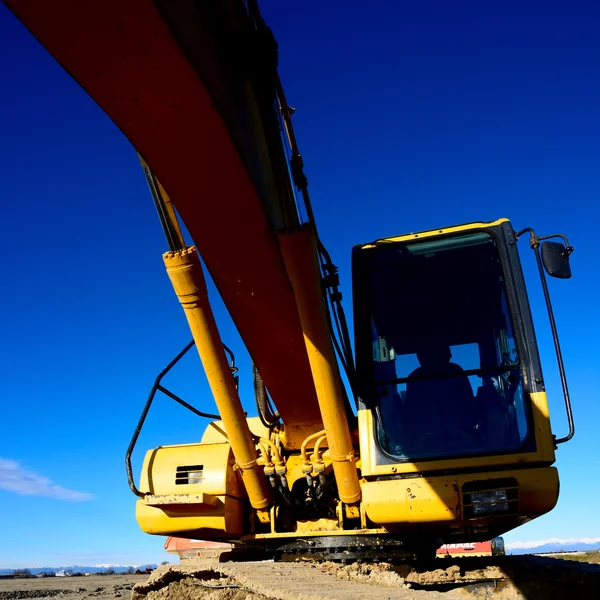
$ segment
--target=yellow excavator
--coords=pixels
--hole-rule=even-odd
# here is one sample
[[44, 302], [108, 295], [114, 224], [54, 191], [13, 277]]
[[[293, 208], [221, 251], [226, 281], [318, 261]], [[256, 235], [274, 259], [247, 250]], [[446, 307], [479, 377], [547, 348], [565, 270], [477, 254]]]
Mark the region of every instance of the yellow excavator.
[[[111, 118], [137, 150], [167, 240], [166, 269], [194, 338], [157, 377], [125, 457], [129, 484], [137, 497], [137, 522], [146, 533], [229, 542], [243, 547], [278, 553], [309, 553], [328, 558], [404, 554], [431, 555], [441, 543], [488, 540], [553, 509], [559, 488], [554, 449], [574, 436], [573, 416], [545, 277], [570, 278], [569, 257], [573, 249], [563, 235], [539, 237], [530, 227], [517, 232], [507, 219], [472, 223], [368, 241], [352, 249], [354, 345], [342, 309], [337, 269], [319, 237], [289, 107], [277, 71], [277, 44], [255, 0], [192, 1], [4, 0], [6, 5]], [[518, 250], [524, 244], [533, 248], [549, 312], [568, 415], [569, 433], [558, 440], [552, 433], [541, 366]], [[153, 399], [160, 392], [210, 420], [200, 441], [148, 450], [137, 484], [130, 459]], [[222, 341], [208, 299], [203, 269], [209, 272], [252, 358], [257, 417], [247, 418], [239, 393], [235, 358]], [[216, 403], [215, 415], [201, 412], [161, 384], [164, 377], [195, 345]], [[184, 239], [182, 222], [194, 245]]]

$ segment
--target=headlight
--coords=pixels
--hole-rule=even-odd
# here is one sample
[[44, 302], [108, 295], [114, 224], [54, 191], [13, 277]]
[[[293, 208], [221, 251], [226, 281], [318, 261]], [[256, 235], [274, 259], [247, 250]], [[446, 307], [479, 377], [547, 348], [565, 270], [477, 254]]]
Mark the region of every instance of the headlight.
[[502, 478], [465, 482], [462, 487], [463, 518], [467, 519], [494, 516], [500, 517], [509, 514], [518, 514], [519, 508], [519, 485], [516, 478]]
[[509, 508], [508, 501], [508, 495], [506, 490], [494, 490], [496, 491], [476, 492], [470, 494], [471, 498], [472, 509], [473, 515], [481, 515], [505, 512], [508, 512]]

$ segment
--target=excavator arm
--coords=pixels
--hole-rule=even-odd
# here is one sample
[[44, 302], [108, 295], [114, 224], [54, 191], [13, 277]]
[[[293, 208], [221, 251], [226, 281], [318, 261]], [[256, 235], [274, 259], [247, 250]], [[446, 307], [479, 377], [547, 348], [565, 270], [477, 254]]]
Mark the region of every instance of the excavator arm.
[[103, 109], [143, 157], [172, 200], [249, 351], [287, 428], [287, 443], [296, 448], [308, 434], [323, 428], [295, 298], [277, 242], [277, 230], [297, 230], [299, 221], [281, 137], [284, 133], [275, 111], [276, 44], [267, 28], [257, 26], [242, 0], [212, 2], [131, 0], [126, 2], [62, 0], [50, 3], [39, 0], [6, 0], [7, 5], [41, 43]]

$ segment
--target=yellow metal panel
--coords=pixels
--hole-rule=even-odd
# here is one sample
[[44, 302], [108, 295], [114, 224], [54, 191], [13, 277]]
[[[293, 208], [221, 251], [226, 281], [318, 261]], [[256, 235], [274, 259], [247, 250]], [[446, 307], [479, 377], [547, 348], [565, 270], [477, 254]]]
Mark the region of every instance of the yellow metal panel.
[[222, 501], [218, 497], [200, 492], [196, 494], [180, 494], [158, 495], [148, 495], [143, 498], [143, 502], [149, 506], [165, 507], [174, 506], [190, 505], [190, 504], [211, 506], [215, 507], [221, 505]]
[[[482, 488], [486, 488], [486, 481], [504, 478], [516, 478], [519, 489], [519, 510], [513, 519], [518, 520], [525, 516], [530, 518], [546, 513], [555, 506], [558, 496], [558, 474], [554, 466], [534, 469], [517, 469], [498, 472], [470, 473], [453, 476], [443, 476], [364, 482], [362, 487], [363, 493], [363, 502], [367, 516], [374, 524], [385, 527], [403, 524], [428, 523], [432, 525], [449, 521], [462, 522], [461, 490], [464, 483], [481, 482]], [[496, 516], [485, 516], [469, 519], [465, 526], [495, 519], [506, 519], [508, 515], [500, 513]], [[491, 484], [489, 489], [497, 489]]]
[[[219, 420], [209, 423], [201, 439], [203, 445], [207, 444], [224, 443], [228, 441], [223, 422]], [[248, 426], [252, 434], [258, 437], [269, 437], [269, 429], [262, 424], [259, 417], [252, 417], [247, 419]]]
[[[170, 510], [149, 506], [139, 499], [136, 504], [136, 518], [140, 527], [145, 533], [157, 535], [175, 535], [181, 537], [189, 537], [195, 539], [223, 539], [228, 535], [239, 535], [243, 533], [242, 518], [232, 518], [231, 513], [236, 514], [237, 510], [224, 508], [218, 509], [204, 505], [191, 507], [189, 512], [181, 510]], [[226, 499], [225, 505], [236, 501]]]
[[515, 476], [518, 480], [520, 484], [520, 512], [525, 515], [532, 516], [538, 516], [546, 513], [553, 509], [557, 502], [559, 491], [559, 481], [557, 468], [552, 467], [533, 469], [527, 471], [516, 472], [511, 472], [511, 476]]
[[541, 460], [552, 462], [555, 460], [554, 442], [552, 434], [547, 397], [545, 392], [531, 393], [531, 399], [533, 411], [534, 426], [537, 448]]
[[[331, 536], [334, 535], [339, 537], [350, 536], [356, 536], [379, 535], [389, 533], [385, 528], [372, 528], [368, 529], [359, 529], [339, 530], [334, 532], [325, 530], [321, 531], [302, 531], [302, 538]], [[278, 532], [274, 533], [249, 534], [243, 537], [242, 541], [260, 540], [274, 538], [298, 538], [298, 532]]]
[[387, 238], [382, 238], [376, 242], [363, 245], [361, 249], [375, 248], [378, 243], [387, 243], [408, 241], [412, 241], [419, 239], [460, 232], [474, 230], [478, 230], [493, 227], [510, 221], [508, 219], [504, 218], [491, 222], [477, 222], [456, 226], [408, 234]]
[[[140, 480], [140, 489], [148, 492], [152, 495], [161, 495], [203, 492], [217, 496], [226, 493], [227, 485], [227, 470], [233, 468], [233, 461], [228, 443], [210, 445], [192, 444], [181, 446], [171, 446], [161, 447], [147, 452]], [[175, 484], [177, 467], [202, 465], [202, 484]]]
[[426, 523], [456, 520], [460, 518], [460, 501], [456, 481], [451, 479], [440, 480], [438, 479], [413, 478], [401, 480], [366, 482], [363, 485], [363, 503], [368, 519], [379, 525], [402, 523]]
[[[376, 434], [374, 426], [372, 411], [368, 409], [358, 410], [358, 420], [359, 442], [361, 469], [362, 476], [374, 475], [377, 471], [375, 445], [375, 436]], [[393, 473], [397, 472], [397, 467], [395, 464]], [[388, 468], [392, 473], [392, 465]]]
[[[147, 452], [140, 481], [140, 489], [150, 494], [138, 501], [136, 507], [136, 517], [142, 530], [150, 534], [187, 536], [205, 539], [218, 539], [228, 535], [242, 535], [246, 498], [245, 489], [234, 467], [234, 460], [229, 443], [200, 444], [162, 447]], [[177, 467], [187, 467], [194, 473], [195, 483], [176, 484]]]

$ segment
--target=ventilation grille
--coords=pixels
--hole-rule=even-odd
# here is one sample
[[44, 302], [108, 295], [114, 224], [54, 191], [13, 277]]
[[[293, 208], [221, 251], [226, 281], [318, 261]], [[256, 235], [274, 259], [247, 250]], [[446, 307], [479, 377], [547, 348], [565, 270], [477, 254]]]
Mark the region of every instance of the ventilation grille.
[[192, 465], [190, 466], [178, 466], [176, 469], [176, 475], [175, 484], [178, 485], [199, 484], [203, 482], [203, 465]]

